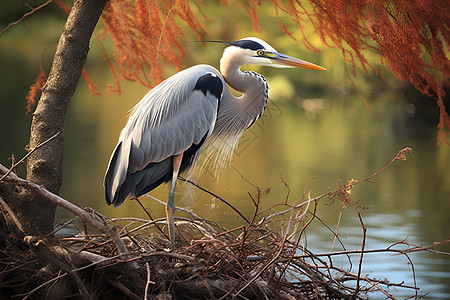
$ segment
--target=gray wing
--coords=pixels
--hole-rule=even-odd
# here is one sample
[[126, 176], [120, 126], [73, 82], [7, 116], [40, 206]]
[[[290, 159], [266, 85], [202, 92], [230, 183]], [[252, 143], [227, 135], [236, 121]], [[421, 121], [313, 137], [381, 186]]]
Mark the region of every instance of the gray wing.
[[152, 189], [165, 181], [166, 174], [172, 171], [172, 157], [204, 142], [212, 133], [217, 116], [218, 105], [222, 95], [225, 83], [221, 75], [215, 68], [205, 65], [198, 65], [182, 71], [165, 80], [150, 91], [132, 110], [128, 121], [120, 136], [119, 141], [111, 157], [104, 181], [105, 189], [105, 197], [108, 204], [120, 205], [128, 195], [136, 197]]

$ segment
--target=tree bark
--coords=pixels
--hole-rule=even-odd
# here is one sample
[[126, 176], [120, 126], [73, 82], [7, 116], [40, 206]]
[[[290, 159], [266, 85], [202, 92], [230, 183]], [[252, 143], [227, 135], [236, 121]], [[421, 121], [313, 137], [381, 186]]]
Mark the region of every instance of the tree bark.
[[[32, 119], [29, 149], [32, 149], [56, 133], [62, 130], [65, 114], [70, 100], [74, 92], [83, 69], [89, 49], [89, 44], [92, 33], [108, 0], [76, 0], [70, 12], [58, 43], [54, 59], [48, 79], [43, 89], [42, 94]], [[62, 164], [64, 135], [60, 135], [34, 152], [27, 160], [27, 180], [31, 181], [44, 186], [53, 193], [58, 194], [62, 183]], [[34, 226], [38, 225], [42, 234], [52, 230], [56, 206], [36, 195], [30, 199], [24, 199], [15, 201], [30, 201], [34, 208], [27, 214]]]

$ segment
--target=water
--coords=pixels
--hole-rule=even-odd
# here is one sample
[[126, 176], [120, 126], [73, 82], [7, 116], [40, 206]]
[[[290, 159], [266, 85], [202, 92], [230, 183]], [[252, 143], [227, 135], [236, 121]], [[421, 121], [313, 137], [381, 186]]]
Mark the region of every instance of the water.
[[[426, 299], [448, 299], [448, 285], [449, 281], [448, 270], [448, 258], [426, 252], [408, 253], [409, 259], [404, 255], [386, 251], [377, 253], [364, 254], [361, 274], [370, 278], [376, 278], [382, 280], [386, 278], [392, 283], [401, 283], [405, 286], [414, 287], [414, 283], [421, 289], [416, 292], [421, 296], [427, 294]], [[415, 234], [416, 226], [414, 219], [410, 219], [394, 214], [369, 213], [363, 217], [364, 225], [368, 229], [365, 245], [365, 250], [385, 249], [403, 239], [408, 242], [417, 244], [422, 239]], [[361, 249], [363, 236], [359, 218], [351, 214], [343, 217], [343, 222], [339, 228], [340, 237], [347, 250]], [[331, 252], [330, 234], [322, 230], [308, 235], [308, 245], [318, 253]], [[332, 258], [334, 265], [339, 266], [354, 273], [358, 272], [360, 254], [351, 254], [352, 267], [344, 255]], [[415, 295], [413, 288], [388, 287], [387, 292], [400, 299], [405, 299]], [[370, 299], [382, 299], [386, 298], [378, 292], [371, 295]], [[391, 248], [397, 250], [406, 250], [407, 246], [399, 244]], [[337, 242], [332, 251], [340, 251], [344, 249]], [[410, 259], [413, 263], [411, 266]]]

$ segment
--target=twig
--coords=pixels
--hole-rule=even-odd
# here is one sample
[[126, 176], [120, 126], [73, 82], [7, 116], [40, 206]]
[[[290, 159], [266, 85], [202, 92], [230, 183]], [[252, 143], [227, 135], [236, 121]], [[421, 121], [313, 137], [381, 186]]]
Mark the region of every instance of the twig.
[[118, 217], [120, 218], [116, 218], [108, 219], [108, 222], [125, 221], [139, 222], [143, 223], [152, 222], [154, 221], [151, 221], [144, 219], [132, 217]]
[[308, 189], [314, 177], [313, 175], [308, 182], [305, 188], [301, 198], [300, 198], [298, 202], [301, 203], [302, 203], [308, 191]]
[[244, 177], [244, 175], [235, 168], [233, 167], [234, 170], [239, 174], [242, 179], [246, 181], [249, 185], [253, 186], [256, 190], [256, 201], [250, 192], [247, 192], [255, 207], [252, 218], [246, 228], [244, 228], [242, 240], [241, 242], [242, 246], [242, 250], [244, 250], [245, 246], [245, 242], [250, 232], [250, 228], [252, 228], [257, 216], [259, 215], [258, 213], [262, 195], [260, 187], [254, 184]]
[[25, 231], [22, 225], [19, 220], [14, 213], [7, 203], [5, 202], [1, 196], [0, 197], [0, 203], [9, 215], [19, 230], [25, 235], [26, 235]]
[[150, 283], [153, 284], [155, 284], [155, 282], [151, 281], [150, 278], [151, 278], [150, 275], [150, 267], [148, 262], [146, 262], [147, 277], [146, 286], [145, 284], [144, 300], [147, 300], [148, 298], [148, 288]]
[[[343, 251], [339, 251], [323, 253], [317, 253], [313, 255], [317, 257], [327, 256], [327, 257], [343, 255], [357, 254], [361, 254], [361, 250], [345, 250]], [[389, 252], [393, 252], [397, 254], [404, 254], [404, 250], [402, 250], [392, 249], [390, 245], [389, 247], [382, 249], [371, 249], [369, 250], [365, 249], [364, 252], [366, 254], [372, 253]], [[310, 257], [310, 255], [302, 254], [300, 255], [295, 255], [294, 258], [298, 259], [302, 258], [306, 258]], [[283, 260], [284, 261], [288, 259]]]
[[363, 233], [363, 237], [361, 253], [359, 262], [357, 280], [356, 285], [356, 289], [354, 293], [355, 296], [357, 296], [359, 291], [359, 284], [361, 273], [363, 257], [366, 240], [366, 236], [367, 228], [365, 227], [360, 214], [358, 211], [358, 216], [362, 227]]
[[107, 276], [106, 275], [105, 279], [107, 282], [119, 290], [125, 295], [127, 299], [140, 300], [141, 298], [120, 282]]
[[450, 239], [446, 239], [438, 242], [434, 242], [432, 245], [424, 246], [415, 246], [415, 244], [413, 248], [406, 249], [401, 252], [401, 254], [404, 254], [413, 252], [426, 250], [437, 254], [450, 255], [450, 253], [442, 252], [444, 251], [438, 251], [431, 248], [433, 248], [438, 246], [441, 245], [450, 243]]
[[[184, 208], [179, 207], [175, 207], [176, 210], [184, 212], [190, 215], [196, 219], [203, 220], [203, 218], [202, 218], [196, 214], [194, 212]], [[159, 204], [166, 205], [166, 203], [162, 201], [157, 198], [147, 194], [143, 195], [145, 196], [152, 199], [153, 200], [159, 203]]]
[[[380, 283], [385, 285], [388, 286], [397, 286], [407, 288], [414, 288], [412, 287], [404, 286], [397, 284], [392, 284], [388, 282], [372, 280], [364, 276], [360, 276], [360, 278], [367, 282], [376, 288], [381, 292], [387, 297], [390, 299], [396, 300], [396, 298], [391, 295], [392, 294], [387, 293], [384, 289], [379, 286]], [[338, 270], [340, 271], [347, 275], [351, 276], [352, 277], [357, 277], [357, 275], [353, 273], [342, 270]]]
[[[316, 215], [317, 220], [331, 232], [340, 244], [344, 250], [345, 251], [347, 250], [344, 243], [342, 242], [337, 233], [334, 232], [322, 219], [317, 216]], [[350, 267], [351, 269], [352, 267], [352, 262], [349, 256], [347, 255]], [[313, 213], [311, 214], [316, 214], [314, 213]]]
[[260, 271], [237, 292], [234, 296], [235, 297], [248, 287], [257, 279], [262, 275], [261, 274], [277, 260], [282, 253], [284, 249], [284, 246], [287, 240], [287, 237], [291, 227], [293, 218], [291, 213], [291, 217], [289, 220], [286, 231], [281, 244], [277, 253], [276, 254]]
[[278, 174], [280, 178], [281, 183], [285, 186], [287, 190], [287, 194], [286, 195], [284, 204], [287, 205], [289, 198], [291, 190], [290, 189], [289, 185], [286, 180], [283, 174], [281, 169], [280, 169]]
[[278, 212], [272, 214], [264, 217], [261, 221], [257, 223], [259, 225], [274, 217], [278, 216], [283, 215], [291, 211], [299, 208], [305, 205], [309, 205], [309, 203], [320, 200], [322, 198], [328, 195], [328, 191], [327, 193], [324, 193], [314, 198], [308, 200], [296, 205], [289, 208], [285, 210]]
[[[297, 249], [300, 243], [301, 237], [303, 233], [315, 217], [315, 212], [317, 208], [317, 204], [318, 204], [316, 201], [314, 208], [314, 213], [312, 213], [312, 216], [308, 221], [302, 228], [295, 244], [295, 249]], [[295, 254], [295, 250], [289, 258], [283, 269], [280, 273], [277, 280], [277, 285], [287, 268], [290, 264]], [[310, 201], [307, 202], [310, 203]]]
[[143, 224], [129, 231], [131, 233], [136, 232], [143, 229], [144, 228], [149, 226], [153, 224], [155, 224], [159, 222], [165, 222], [166, 220], [165, 216], [164, 218], [154, 219], [156, 220], [151, 221], [147, 221]]
[[19, 20], [11, 23], [5, 28], [0, 32], [0, 37], [10, 28], [15, 25], [19, 24], [21, 22], [27, 17], [33, 14], [39, 10], [43, 8], [53, 2], [53, 0], [48, 0], [48, 1], [44, 3], [36, 8], [34, 8], [30, 11], [29, 12], [24, 14]]
[[[10, 174], [14, 168], [15, 168], [21, 163], [36, 150], [52, 140], [58, 136], [63, 131], [59, 131], [54, 135], [36, 146], [32, 149], [21, 159], [17, 162], [13, 164], [9, 170], [0, 178], [0, 182], [2, 180]], [[50, 0], [52, 1], [54, 0]]]
[[250, 223], [250, 220], [244, 216], [241, 212], [230, 203], [221, 197], [214, 193], [202, 187], [196, 183], [190, 180], [186, 179], [182, 177], [178, 177], [180, 178], [178, 179], [186, 182], [192, 185], [209, 194], [218, 199], [226, 204], [236, 212], [242, 218], [248, 223]]
[[[414, 265], [411, 259], [408, 254], [403, 252], [402, 254], [407, 258], [411, 266], [412, 274], [413, 275], [414, 287], [417, 288], [417, 286], [416, 278]], [[405, 240], [408, 238], [406, 238], [402, 241], [394, 243], [387, 248], [389, 249], [394, 246], [398, 244], [404, 244], [409, 246], [411, 245], [410, 243], [406, 243]], [[416, 290], [416, 300], [418, 295], [417, 293], [417, 289]]]
[[45, 235], [46, 238], [52, 236], [57, 232], [71, 223], [77, 219], [78, 219], [78, 216], [75, 217], [63, 223], [52, 230], [52, 231]]
[[[134, 200], [136, 200], [144, 211], [153, 222], [153, 219], [149, 212], [148, 211], [143, 205], [138, 198], [134, 198]], [[170, 240], [169, 236], [166, 234], [164, 232], [158, 225], [156, 222], [154, 223], [156, 227], [163, 235], [166, 239]]]
[[[307, 213], [311, 202], [310, 193], [308, 193], [308, 199], [306, 208], [304, 208], [302, 213], [299, 217], [299, 212], [300, 214], [301, 210], [298, 211], [295, 218], [297, 222], [296, 223], [292, 235], [287, 238], [290, 240], [293, 238], [297, 231], [298, 225], [303, 219], [303, 218], [306, 214]], [[317, 201], [316, 204], [317, 206]]]
[[342, 210], [339, 214], [338, 223], [337, 221], [336, 229], [336, 233], [335, 231], [336, 235], [335, 234], [333, 242], [330, 252], [333, 252], [333, 250], [338, 234], [338, 230], [340, 225], [340, 221], [342, 216]]
[[409, 147], [405, 147], [397, 153], [395, 157], [386, 165], [375, 173], [361, 180], [357, 180], [353, 182], [352, 183], [350, 186], [351, 187], [366, 181], [368, 181], [374, 177], [378, 175], [382, 172], [397, 160], [405, 160], [406, 158], [405, 154], [408, 153], [408, 154], [412, 152], [412, 149]]
[[[8, 175], [5, 179], [19, 185], [27, 186], [45, 198], [57, 205], [67, 210], [73, 214], [79, 217], [83, 221], [89, 224], [101, 232], [107, 235], [114, 241], [118, 248], [119, 253], [124, 254], [124, 255], [129, 253], [124, 243], [120, 238], [117, 232], [104, 221], [104, 219], [100, 218], [98, 213], [93, 213], [94, 211], [89, 212], [85, 209], [80, 208], [80, 207], [57, 195], [49, 191], [44, 187], [18, 177], [13, 177]], [[0, 165], [1, 167], [5, 166]]]

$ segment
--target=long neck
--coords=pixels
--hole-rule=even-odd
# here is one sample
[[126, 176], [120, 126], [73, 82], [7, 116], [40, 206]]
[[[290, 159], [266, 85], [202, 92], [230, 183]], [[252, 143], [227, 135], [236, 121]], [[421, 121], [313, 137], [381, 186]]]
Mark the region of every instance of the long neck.
[[228, 164], [244, 130], [253, 124], [262, 114], [267, 103], [268, 95], [268, 86], [263, 76], [253, 72], [242, 72], [239, 67], [244, 63], [236, 52], [234, 52], [233, 47], [228, 47], [222, 57], [220, 67], [223, 78], [230, 87], [242, 93], [242, 97], [234, 97], [226, 87], [220, 103], [216, 121], [212, 135], [210, 139], [205, 161], [213, 161], [213, 166], [216, 171], [216, 174]]
[[222, 75], [229, 86], [243, 94], [241, 97], [237, 98], [230, 94], [228, 98], [234, 102], [235, 102], [235, 113], [240, 115], [243, 121], [247, 123], [248, 122], [247, 126], [249, 126], [261, 116], [267, 103], [268, 97], [268, 84], [263, 76], [255, 72], [244, 72], [240, 70], [240, 66], [244, 63], [233, 55], [223, 55], [220, 66]]

